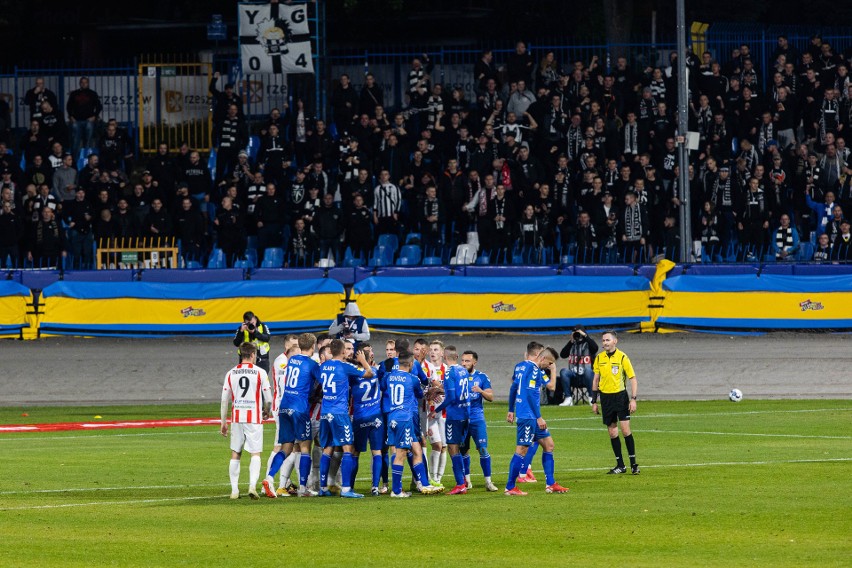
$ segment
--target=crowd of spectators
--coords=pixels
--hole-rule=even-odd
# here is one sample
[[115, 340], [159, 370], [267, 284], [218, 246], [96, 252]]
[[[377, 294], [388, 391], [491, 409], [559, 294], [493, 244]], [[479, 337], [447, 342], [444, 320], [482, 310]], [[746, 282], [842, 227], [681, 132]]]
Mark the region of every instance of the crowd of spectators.
[[[254, 130], [260, 138], [257, 154], [247, 152], [249, 131], [241, 100], [230, 83], [220, 92], [218, 73], [211, 82], [216, 160], [213, 176], [201, 154], [184, 143], [175, 151], [162, 143], [156, 155], [134, 169], [134, 146], [120, 126], [109, 120], [95, 141], [101, 108], [84, 77], [66, 104], [68, 123], [42, 80], [26, 95], [33, 122], [18, 147], [25, 169], [0, 144], [0, 262], [55, 259], [70, 253], [82, 267], [90, 267], [93, 240], [114, 237], [177, 237], [185, 260], [204, 260], [214, 246], [222, 249], [229, 265], [255, 247], [261, 260], [265, 249], [281, 247], [287, 266], [314, 265], [322, 257], [340, 263], [350, 256], [367, 262], [380, 234], [416, 235], [424, 255], [444, 256], [457, 244], [475, 241], [490, 263], [507, 262], [521, 252], [532, 262], [568, 257], [578, 262], [640, 262], [662, 255], [680, 261], [680, 207], [689, 198], [694, 259], [848, 261], [852, 240], [846, 214], [852, 206], [852, 162], [845, 138], [852, 127], [851, 52], [839, 54], [815, 35], [808, 49], [799, 54], [780, 36], [772, 69], [760, 71], [745, 44], [716, 60], [710, 53], [685, 55], [689, 76], [689, 130], [699, 133], [699, 148], [690, 152], [688, 194], [679, 187], [676, 136], [677, 53], [671, 53], [666, 65], [635, 70], [627, 57], [618, 57], [609, 71], [598, 60], [558, 62], [551, 51], [532, 55], [522, 41], [499, 67], [489, 50], [474, 64], [475, 100], [466, 100], [463, 89], [433, 81], [433, 62], [426, 53], [411, 62], [403, 108], [386, 108], [383, 89], [368, 72], [360, 91], [342, 74], [331, 91], [330, 123], [312, 118], [301, 99], [274, 111]], [[78, 172], [75, 150], [88, 145], [98, 150]]]

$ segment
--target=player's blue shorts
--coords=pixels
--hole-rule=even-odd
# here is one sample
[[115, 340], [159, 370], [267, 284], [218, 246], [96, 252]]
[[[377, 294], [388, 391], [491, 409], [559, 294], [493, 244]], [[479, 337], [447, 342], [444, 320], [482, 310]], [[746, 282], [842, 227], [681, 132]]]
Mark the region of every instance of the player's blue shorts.
[[299, 441], [311, 440], [313, 436], [312, 434], [311, 419], [309, 413], [298, 412], [291, 409], [279, 409], [278, 419], [279, 421], [279, 434], [277, 444], [292, 443]]
[[320, 418], [320, 431], [319, 436], [320, 444], [323, 448], [327, 447], [336, 446], [352, 445], [354, 440], [354, 436], [351, 419], [348, 414], [323, 414]]
[[416, 441], [420, 441], [423, 439], [422, 432], [420, 416], [419, 410], [413, 414], [411, 421], [413, 428], [413, 436]]
[[545, 429], [543, 430], [538, 428], [536, 419], [519, 419], [517, 422], [517, 445], [522, 446], [531, 446], [534, 442], [551, 436], [549, 430]]
[[487, 448], [488, 442], [486, 423], [484, 420], [475, 420], [469, 422], [468, 429], [468, 435], [466, 439], [468, 447], [470, 445], [469, 441], [472, 439], [477, 449], [482, 449]]
[[414, 425], [410, 420], [402, 421], [391, 420], [388, 424], [388, 445], [400, 449], [411, 449], [412, 443], [418, 441], [414, 436]]
[[445, 425], [446, 444], [451, 445], [463, 445], [466, 439], [468, 428], [468, 420], [453, 420], [447, 419]]
[[381, 450], [385, 441], [386, 436], [385, 431], [385, 423], [381, 414], [376, 416], [354, 421], [355, 433], [355, 450], [360, 453], [365, 452], [367, 449], [368, 440], [371, 450]]

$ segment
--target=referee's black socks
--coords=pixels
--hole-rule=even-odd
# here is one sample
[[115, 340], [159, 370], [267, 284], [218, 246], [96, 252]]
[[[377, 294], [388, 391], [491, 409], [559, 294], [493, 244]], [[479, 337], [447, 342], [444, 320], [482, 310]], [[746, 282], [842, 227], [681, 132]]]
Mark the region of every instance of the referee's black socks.
[[[617, 435], [615, 438], [611, 438], [611, 443], [614, 454], [616, 458], [618, 467], [624, 467], [620, 438]], [[632, 438], [631, 443], [632, 445]]]
[[625, 444], [627, 448], [629, 459], [632, 466], [636, 466], [635, 447], [634, 440], [632, 434], [624, 437]]

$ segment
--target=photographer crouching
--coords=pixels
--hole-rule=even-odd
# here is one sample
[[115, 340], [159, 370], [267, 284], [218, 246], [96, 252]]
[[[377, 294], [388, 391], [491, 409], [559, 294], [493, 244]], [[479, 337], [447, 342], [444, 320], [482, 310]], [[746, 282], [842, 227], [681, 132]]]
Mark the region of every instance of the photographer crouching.
[[597, 343], [586, 332], [584, 326], [578, 324], [574, 328], [571, 338], [561, 350], [560, 357], [567, 360], [568, 367], [561, 370], [559, 376], [565, 397], [563, 401], [559, 406], [572, 406], [576, 403], [582, 403], [587, 396], [591, 399], [592, 384], [594, 376], [593, 361], [599, 349]]
[[235, 333], [233, 341], [234, 346], [238, 347], [244, 342], [249, 342], [256, 346], [257, 350], [257, 355], [256, 364], [267, 372], [269, 372], [270, 332], [269, 328], [261, 322], [253, 312], [248, 311], [244, 314], [242, 323]]

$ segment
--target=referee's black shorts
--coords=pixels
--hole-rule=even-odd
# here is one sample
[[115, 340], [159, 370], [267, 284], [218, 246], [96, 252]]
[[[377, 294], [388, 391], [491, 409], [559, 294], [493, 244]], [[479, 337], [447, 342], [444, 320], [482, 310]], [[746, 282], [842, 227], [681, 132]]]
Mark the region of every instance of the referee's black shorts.
[[604, 425], [614, 424], [617, 421], [626, 421], [630, 419], [629, 408], [629, 399], [626, 389], [617, 393], [600, 393], [601, 412]]

